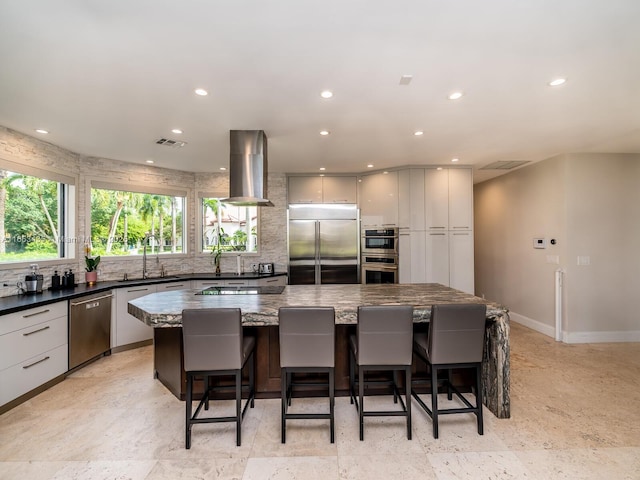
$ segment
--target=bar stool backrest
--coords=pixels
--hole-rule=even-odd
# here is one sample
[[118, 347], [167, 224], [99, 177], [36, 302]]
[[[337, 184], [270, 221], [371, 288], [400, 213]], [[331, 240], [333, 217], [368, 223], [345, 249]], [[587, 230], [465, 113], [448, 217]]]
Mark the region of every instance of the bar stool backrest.
[[486, 316], [486, 305], [480, 304], [451, 304], [447, 305], [432, 305], [431, 318], [429, 328], [428, 352], [429, 360], [433, 364], [477, 363], [482, 361]]
[[404, 305], [383, 305], [379, 306], [358, 306], [357, 345], [357, 364], [362, 365], [411, 365], [412, 361], [413, 329], [413, 307]]
[[281, 307], [279, 311], [280, 367], [334, 367], [335, 361], [334, 351], [335, 347], [335, 312], [333, 307]]
[[243, 364], [243, 338], [241, 312], [240, 308], [211, 308], [209, 309], [185, 309], [182, 313], [183, 343], [184, 353], [184, 371], [201, 371], [241, 369]]

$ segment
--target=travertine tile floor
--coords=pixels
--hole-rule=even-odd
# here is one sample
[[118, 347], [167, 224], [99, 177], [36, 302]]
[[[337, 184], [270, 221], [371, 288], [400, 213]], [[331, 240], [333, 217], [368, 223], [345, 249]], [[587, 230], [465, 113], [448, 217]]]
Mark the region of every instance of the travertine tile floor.
[[[395, 418], [366, 419], [364, 443], [358, 440], [357, 413], [346, 397], [336, 400], [336, 443], [329, 444], [327, 421], [289, 422], [287, 444], [280, 444], [279, 400], [258, 400], [243, 422], [243, 446], [235, 448], [233, 424], [195, 425], [191, 451], [184, 450], [183, 423], [184, 406], [152, 377], [152, 347], [118, 353], [95, 362], [32, 400], [0, 416], [0, 479], [12, 479], [247, 479], [405, 479], [640, 479], [640, 344], [566, 345], [512, 323], [512, 419], [500, 420], [485, 412], [485, 436], [477, 435], [472, 415], [443, 417], [439, 441], [432, 438], [430, 422], [414, 401], [413, 441], [407, 441], [403, 421]], [[326, 408], [326, 401], [312, 399], [293, 403], [298, 408]], [[372, 399], [371, 403], [390, 404], [388, 396]]]

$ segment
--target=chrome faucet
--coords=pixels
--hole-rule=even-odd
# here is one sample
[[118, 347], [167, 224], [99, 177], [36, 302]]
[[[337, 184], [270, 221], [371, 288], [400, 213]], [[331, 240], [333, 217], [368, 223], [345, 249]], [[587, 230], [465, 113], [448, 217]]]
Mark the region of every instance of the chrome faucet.
[[[148, 278], [147, 265], [147, 255], [146, 253], [148, 244], [150, 239], [156, 239], [155, 235], [150, 234], [146, 234], [142, 242], [143, 246], [143, 255], [142, 276], [143, 280]], [[156, 256], [156, 262], [159, 262], [158, 253], [157, 251]]]

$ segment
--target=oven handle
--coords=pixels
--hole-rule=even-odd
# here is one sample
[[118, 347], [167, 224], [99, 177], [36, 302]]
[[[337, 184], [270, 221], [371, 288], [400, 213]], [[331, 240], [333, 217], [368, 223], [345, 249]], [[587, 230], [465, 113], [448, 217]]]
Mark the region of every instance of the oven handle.
[[365, 269], [375, 271], [395, 271], [399, 268], [396, 266], [386, 266], [380, 265], [364, 264], [363, 267]]

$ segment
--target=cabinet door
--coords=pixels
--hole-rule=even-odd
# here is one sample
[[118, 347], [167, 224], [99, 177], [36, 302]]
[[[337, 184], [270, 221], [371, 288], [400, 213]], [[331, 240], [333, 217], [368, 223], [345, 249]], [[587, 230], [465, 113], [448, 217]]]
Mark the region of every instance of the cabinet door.
[[429, 283], [439, 283], [449, 287], [449, 249], [448, 232], [426, 232], [426, 281]]
[[380, 173], [362, 176], [360, 195], [361, 218], [363, 226], [396, 226], [398, 223], [398, 176], [397, 172], [390, 172], [386, 173]]
[[156, 285], [148, 285], [135, 287], [116, 289], [116, 310], [115, 333], [112, 328], [112, 347], [117, 347], [137, 342], [148, 340], [153, 338], [153, 327], [147, 325], [140, 320], [128, 313], [128, 301], [156, 292]]
[[156, 290], [157, 292], [174, 290], [189, 289], [191, 288], [191, 280], [185, 280], [183, 281], [158, 284], [157, 283]]
[[444, 231], [448, 230], [449, 226], [448, 220], [449, 216], [448, 212], [449, 208], [448, 204], [449, 200], [449, 180], [448, 182], [449, 173], [448, 169], [444, 169], [426, 168], [425, 173], [425, 212], [426, 230], [431, 231]]
[[202, 290], [210, 287], [219, 286], [225, 286], [225, 281], [223, 280], [218, 280], [212, 279], [214, 280], [196, 280], [192, 281], [193, 288], [195, 289]]
[[426, 236], [426, 232], [422, 231], [403, 232], [399, 234], [399, 249], [398, 253], [399, 267], [399, 283], [424, 283], [427, 281], [426, 268], [426, 257], [427, 253]]
[[467, 293], [474, 294], [474, 255], [473, 232], [467, 232], [455, 231], [449, 234], [449, 262], [450, 264], [449, 269], [450, 287], [463, 291]]
[[449, 229], [453, 231], [468, 230], [473, 230], [473, 192], [472, 169], [449, 169]]
[[326, 176], [322, 178], [323, 203], [334, 203], [357, 204], [357, 177], [353, 176]]
[[288, 204], [305, 203], [322, 203], [323, 201], [322, 195], [323, 187], [323, 177], [317, 176], [292, 176], [288, 178]]
[[425, 180], [424, 169], [407, 169], [398, 171], [398, 227], [416, 231], [425, 230]]

